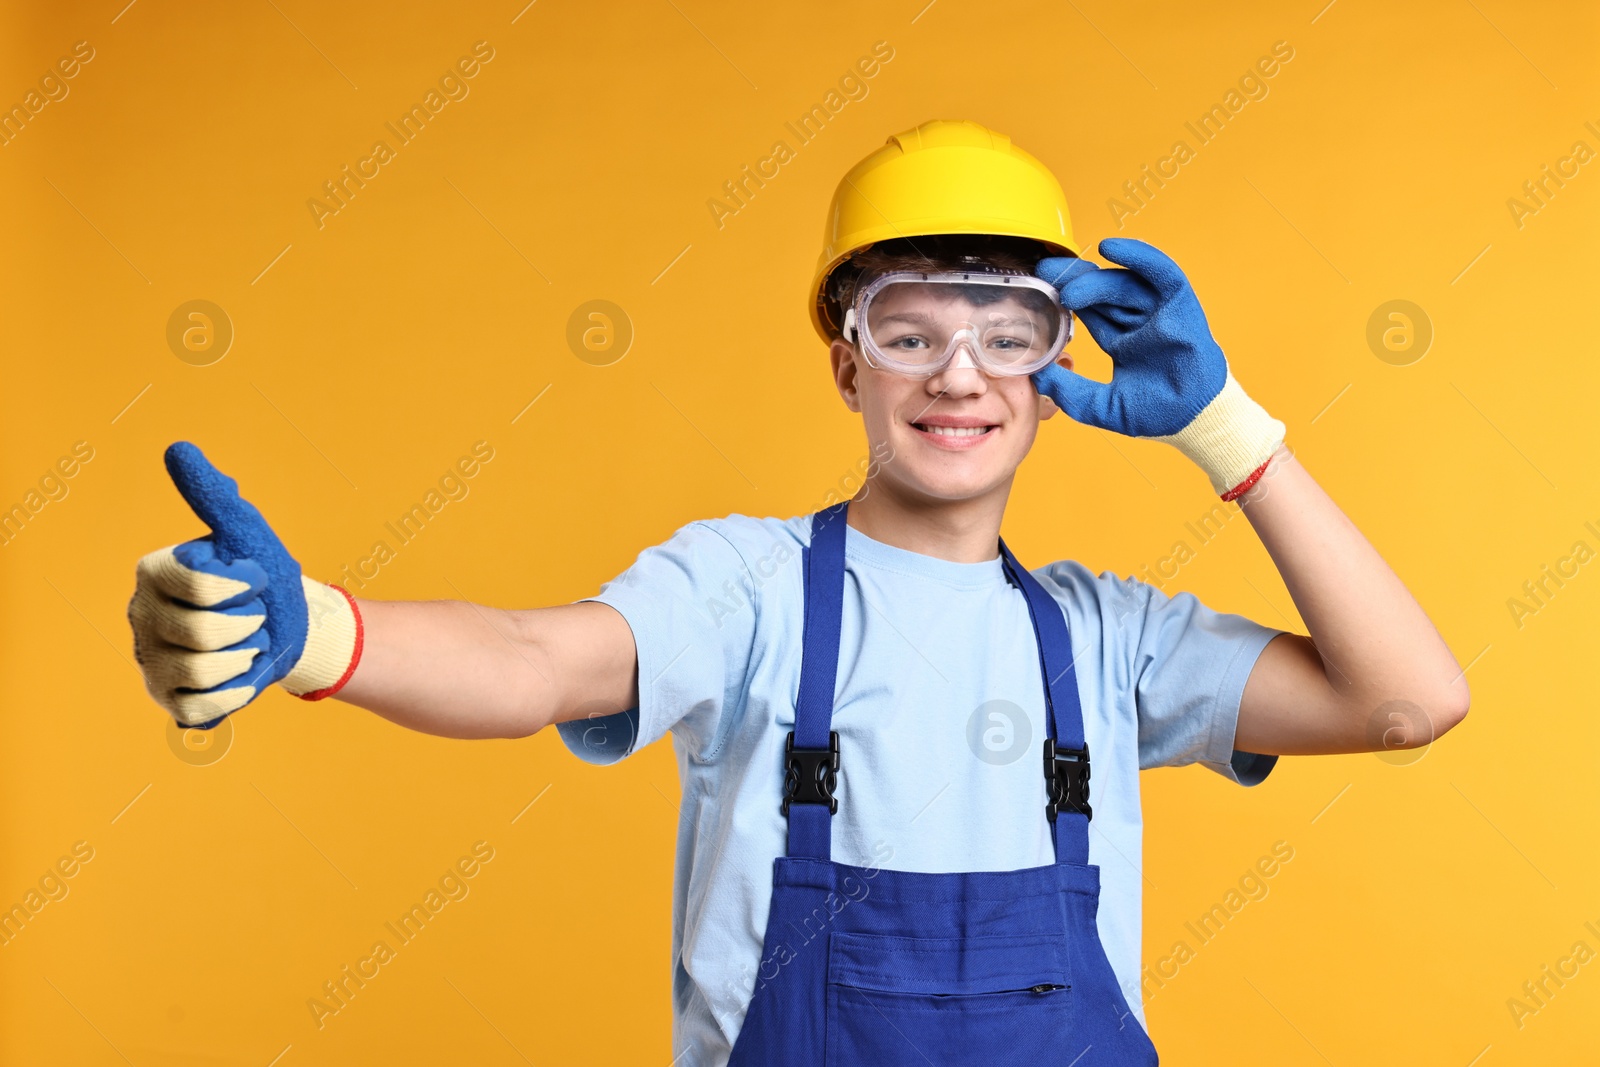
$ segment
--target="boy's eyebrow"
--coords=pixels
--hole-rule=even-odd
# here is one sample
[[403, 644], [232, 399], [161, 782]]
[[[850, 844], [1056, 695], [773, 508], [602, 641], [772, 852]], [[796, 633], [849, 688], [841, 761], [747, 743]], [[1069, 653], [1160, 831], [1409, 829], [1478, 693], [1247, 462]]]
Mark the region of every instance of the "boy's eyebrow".
[[898, 322], [902, 321], [928, 323], [934, 320], [934, 316], [926, 312], [920, 311], [902, 311], [880, 316], [874, 316], [874, 321], [878, 323]]
[[1039, 317], [1025, 313], [1017, 315], [993, 318], [986, 320], [987, 325], [1011, 326], [1016, 325], [1037, 325]]

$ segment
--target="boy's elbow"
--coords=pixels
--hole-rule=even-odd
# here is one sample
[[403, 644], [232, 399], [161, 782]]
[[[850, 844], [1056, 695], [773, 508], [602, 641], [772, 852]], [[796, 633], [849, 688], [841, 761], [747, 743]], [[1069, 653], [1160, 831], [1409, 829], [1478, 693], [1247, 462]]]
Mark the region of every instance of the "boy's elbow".
[[1435, 738], [1442, 735], [1461, 723], [1467, 715], [1470, 705], [1470, 693], [1464, 676], [1457, 680], [1435, 704], [1430, 713]]
[[495, 736], [499, 739], [518, 740], [534, 736], [549, 726], [553, 725], [554, 713], [552, 708], [538, 706], [522, 709], [502, 721]]

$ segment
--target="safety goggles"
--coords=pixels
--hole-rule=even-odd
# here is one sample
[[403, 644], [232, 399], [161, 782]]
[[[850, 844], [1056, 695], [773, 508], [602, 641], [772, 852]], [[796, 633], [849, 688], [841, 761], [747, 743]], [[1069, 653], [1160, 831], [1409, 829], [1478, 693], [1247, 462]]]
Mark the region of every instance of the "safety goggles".
[[1018, 273], [952, 272], [901, 272], [885, 273], [863, 288], [844, 317], [841, 334], [849, 343], [858, 343], [869, 366], [916, 378], [928, 378], [947, 369], [963, 349], [970, 355], [956, 366], [972, 366], [992, 376], [1020, 376], [1037, 372], [1057, 358], [1073, 335], [1073, 316], [1061, 306], [1057, 289], [1036, 276]]

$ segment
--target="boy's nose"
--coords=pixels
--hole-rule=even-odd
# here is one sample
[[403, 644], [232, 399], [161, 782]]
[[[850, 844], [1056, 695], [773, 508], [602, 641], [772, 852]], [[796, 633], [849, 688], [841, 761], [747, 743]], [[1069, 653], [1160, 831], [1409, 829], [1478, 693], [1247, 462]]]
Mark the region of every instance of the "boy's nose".
[[958, 345], [954, 358], [942, 371], [927, 380], [930, 391], [947, 396], [981, 395], [988, 387], [987, 377], [975, 360], [971, 343], [964, 338]]

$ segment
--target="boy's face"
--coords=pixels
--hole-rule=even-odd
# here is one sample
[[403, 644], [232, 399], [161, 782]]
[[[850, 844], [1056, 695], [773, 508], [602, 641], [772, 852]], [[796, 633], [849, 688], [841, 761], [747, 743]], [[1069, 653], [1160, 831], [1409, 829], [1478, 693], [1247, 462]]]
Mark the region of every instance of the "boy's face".
[[[830, 350], [837, 386], [848, 407], [862, 415], [872, 455], [893, 457], [879, 463], [878, 480], [920, 503], [965, 501], [1008, 489], [1016, 469], [1033, 444], [1039, 422], [1054, 415], [1058, 408], [1048, 399], [1039, 395], [1029, 376], [989, 376], [976, 367], [969, 351], [959, 349], [948, 367], [929, 378], [915, 379], [869, 365], [857, 346], [836, 337]], [[949, 302], [931, 301], [925, 310], [936, 316], [950, 316]], [[1064, 352], [1057, 362], [1070, 369], [1071, 357]]]

